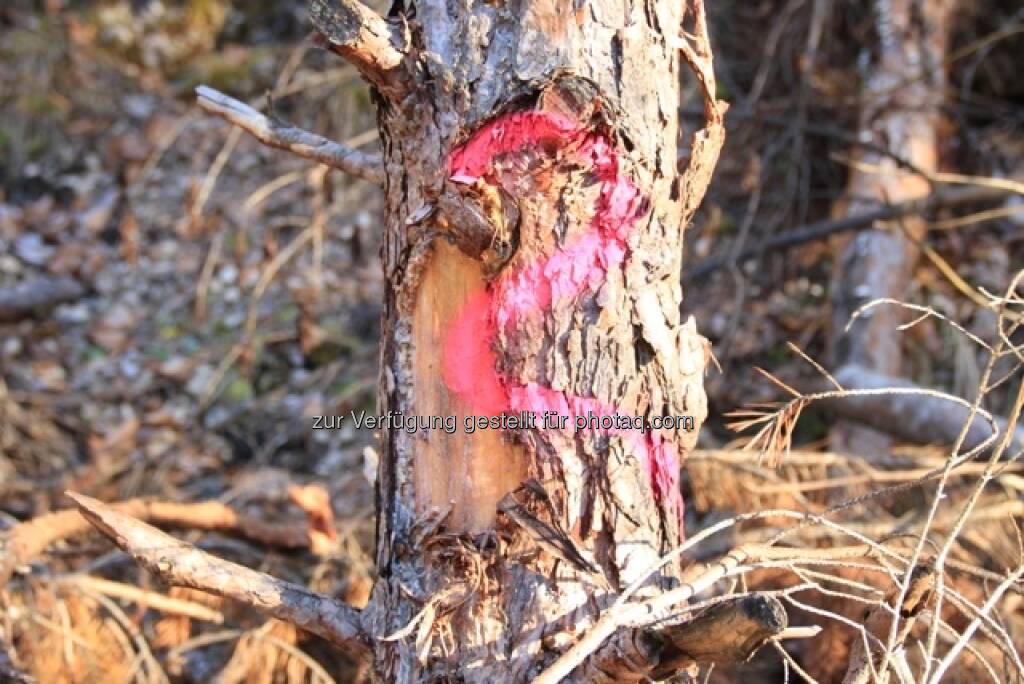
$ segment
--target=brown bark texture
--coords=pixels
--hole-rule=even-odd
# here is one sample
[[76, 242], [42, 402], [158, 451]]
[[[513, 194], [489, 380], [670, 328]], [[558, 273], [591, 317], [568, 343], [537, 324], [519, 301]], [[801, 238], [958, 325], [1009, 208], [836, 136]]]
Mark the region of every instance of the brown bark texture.
[[[707, 412], [702, 383], [708, 344], [680, 313], [682, 236], [709, 180], [722, 142], [722, 107], [716, 103], [702, 7], [691, 13], [691, 35], [683, 32], [685, 3], [668, 2], [576, 4], [537, 0], [508, 3], [399, 2], [384, 22], [366, 18], [365, 9], [347, 2], [314, 0], [311, 15], [327, 46], [359, 67], [373, 89], [382, 137], [386, 203], [383, 261], [387, 279], [379, 405], [383, 414], [456, 417], [456, 431], [384, 429], [379, 479], [378, 579], [362, 621], [369, 634], [391, 636], [375, 644], [375, 672], [386, 681], [528, 681], [576, 640], [622, 588], [637, 580], [682, 539], [678, 470]], [[679, 127], [681, 53], [694, 68], [709, 122], [690, 138]], [[596, 426], [574, 429], [577, 416], [690, 417], [689, 425], [652, 432]], [[537, 414], [537, 423], [516, 429], [464, 429], [468, 418]], [[652, 574], [638, 597], [679, 584], [675, 561]], [[545, 411], [568, 418], [566, 427], [542, 423]], [[677, 159], [687, 146], [690, 160], [680, 173]]]

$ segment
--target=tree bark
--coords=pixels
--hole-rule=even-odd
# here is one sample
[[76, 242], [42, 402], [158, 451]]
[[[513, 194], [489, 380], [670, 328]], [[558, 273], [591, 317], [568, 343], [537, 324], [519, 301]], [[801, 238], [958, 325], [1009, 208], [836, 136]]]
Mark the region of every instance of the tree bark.
[[[393, 636], [375, 647], [375, 670], [386, 681], [525, 681], [538, 673], [592, 623], [614, 592], [638, 579], [683, 537], [678, 471], [707, 412], [701, 381], [709, 348], [691, 320], [682, 321], [680, 275], [683, 232], [705, 190], [722, 141], [722, 107], [715, 102], [701, 3], [694, 14], [696, 45], [682, 34], [683, 4], [664, 1], [636, 4], [598, 0], [585, 5], [528, 0], [521, 3], [456, 5], [427, 0], [397, 4], [385, 25], [370, 21], [346, 2], [314, 0], [311, 16], [330, 47], [360, 67], [374, 89], [383, 144], [386, 202], [383, 261], [388, 284], [384, 317], [380, 404], [383, 415], [456, 417], [456, 429], [416, 431], [385, 424], [379, 481], [378, 580], [363, 621], [372, 634]], [[689, 166], [679, 174], [680, 49], [696, 69], [709, 121], [693, 138]], [[689, 417], [686, 426], [656, 431], [574, 425], [592, 416], [597, 419]], [[467, 419], [505, 415], [525, 421], [516, 429], [465, 429]], [[677, 584], [678, 567], [671, 562], [652, 576], [640, 596]], [[545, 414], [562, 416], [566, 426], [544, 425]], [[390, 33], [383, 58], [369, 56]]]

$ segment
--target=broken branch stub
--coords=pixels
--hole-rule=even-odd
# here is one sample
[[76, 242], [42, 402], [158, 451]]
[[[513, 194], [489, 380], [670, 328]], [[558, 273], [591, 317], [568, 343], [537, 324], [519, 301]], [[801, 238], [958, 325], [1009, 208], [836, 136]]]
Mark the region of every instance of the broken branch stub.
[[600, 647], [577, 671], [579, 681], [595, 682], [600, 681], [617, 682], [658, 680], [668, 678], [692, 664], [746, 663], [769, 640], [782, 634], [789, 624], [785, 609], [777, 598], [761, 594], [751, 594], [719, 603], [694, 617], [657, 626], [621, 630]]
[[328, 48], [354, 65], [366, 79], [386, 95], [400, 96], [406, 92], [411, 82], [409, 74], [402, 70], [403, 53], [394, 31], [388, 21], [357, 0], [313, 0], [310, 4], [310, 18]]

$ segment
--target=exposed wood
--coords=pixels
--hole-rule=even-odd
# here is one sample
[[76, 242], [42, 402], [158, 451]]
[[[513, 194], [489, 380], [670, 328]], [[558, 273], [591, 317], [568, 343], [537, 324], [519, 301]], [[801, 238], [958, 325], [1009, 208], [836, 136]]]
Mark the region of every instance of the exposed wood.
[[[466, 433], [465, 420], [475, 421], [476, 411], [465, 399], [448, 390], [443, 380], [442, 358], [437, 352], [443, 345], [460, 312], [471, 298], [481, 296], [486, 286], [480, 262], [466, 257], [455, 247], [441, 241], [436, 247], [435, 257], [427, 268], [418, 291], [413, 317], [413, 328], [418, 333], [413, 369], [418, 416], [454, 416], [456, 429], [452, 432], [438, 429], [430, 430], [424, 435], [416, 452], [416, 504], [419, 511], [450, 510], [449, 524], [455, 529], [476, 533], [485, 531], [494, 525], [499, 500], [522, 482], [526, 474], [526, 459], [522, 447], [505, 439], [500, 430], [479, 429]], [[473, 348], [472, 340], [464, 340], [460, 352]], [[469, 359], [459, 358], [458, 363], [469, 363]]]
[[[902, 441], [911, 443], [950, 446], [956, 442], [970, 415], [969, 407], [934, 395], [897, 393], [860, 396], [850, 396], [824, 401], [822, 405], [834, 414], [890, 435]], [[836, 371], [833, 376], [847, 390], [921, 389], [905, 379], [888, 376], [851, 364]], [[975, 415], [960, 451], [966, 453], [979, 447], [989, 439], [993, 446], [998, 442], [993, 437], [991, 423], [980, 415]], [[1017, 454], [1024, 448], [1024, 426], [1017, 426], [1007, 455]], [[1001, 434], [1007, 429], [1006, 421], [996, 418], [995, 423]]]
[[380, 185], [384, 179], [382, 162], [379, 156], [358, 151], [299, 128], [278, 119], [265, 116], [250, 106], [207, 86], [199, 86], [196, 90], [198, 105], [205, 111], [220, 117], [244, 130], [266, 145], [288, 151], [298, 156], [335, 168], [348, 174]]
[[[859, 137], [892, 152], [886, 155], [862, 146], [857, 150], [847, 189], [847, 200], [839, 211], [855, 217], [881, 204], [895, 204], [924, 199], [932, 192], [927, 175], [938, 171], [939, 155], [938, 125], [945, 84], [943, 64], [953, 0], [873, 0], [878, 55], [862, 88]], [[902, 312], [891, 308], [878, 310], [854, 323], [846, 333], [842, 332], [854, 311], [868, 301], [884, 297], [905, 299], [918, 250], [901, 228], [919, 240], [926, 226], [920, 218], [909, 214], [858, 233], [840, 247], [835, 264], [833, 291], [833, 346], [834, 366], [853, 364], [888, 375], [899, 376], [903, 368], [898, 330]], [[886, 453], [891, 445], [888, 436], [861, 426], [841, 424], [831, 431], [834, 450], [870, 455]]]
[[66, 277], [43, 277], [0, 289], [0, 323], [11, 323], [51, 309], [59, 304], [76, 300], [85, 295], [85, 288], [76, 280]]
[[171, 585], [197, 589], [236, 600], [274, 618], [288, 622], [362, 656], [369, 653], [369, 641], [361, 626], [359, 611], [338, 601], [315, 593], [306, 588], [213, 556], [89, 497], [68, 492], [84, 517], [96, 528], [132, 557], [136, 562]]

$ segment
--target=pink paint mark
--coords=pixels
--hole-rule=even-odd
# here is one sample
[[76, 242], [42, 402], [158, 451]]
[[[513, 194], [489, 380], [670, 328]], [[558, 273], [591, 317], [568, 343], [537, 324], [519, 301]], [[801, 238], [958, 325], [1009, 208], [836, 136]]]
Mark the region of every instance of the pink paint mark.
[[[628, 251], [627, 239], [646, 204], [637, 187], [620, 172], [616, 150], [602, 134], [586, 129], [562, 114], [525, 110], [505, 115], [485, 125], [453, 152], [448, 163], [452, 181], [464, 183], [495, 180], [487, 177], [500, 157], [538, 146], [550, 151], [559, 150], [578, 160], [593, 172], [600, 186], [589, 230], [549, 256], [503, 272], [487, 291], [473, 296], [462, 309], [447, 336], [445, 347], [444, 379], [449, 389], [468, 403], [477, 414], [496, 415], [506, 411], [554, 412], [570, 418], [570, 428], [578, 416], [613, 416], [621, 413], [614, 406], [533, 383], [514, 385], [499, 376], [493, 346], [498, 328], [507, 330], [521, 320], [550, 308], [555, 303], [597, 290], [605, 281], [609, 270], [622, 264]], [[653, 431], [612, 430], [626, 438], [634, 453], [645, 463], [655, 496], [676, 511], [682, 521], [683, 504], [678, 483], [679, 460], [674, 446]]]
[[491, 313], [492, 297], [489, 292], [481, 291], [471, 295], [455, 320], [445, 339], [443, 374], [445, 383], [449, 390], [468, 401], [476, 414], [492, 416], [501, 414], [510, 408], [508, 394], [504, 385], [498, 375], [493, 343], [495, 330]]
[[450, 177], [456, 182], [472, 183], [489, 171], [498, 157], [529, 147], [537, 147], [545, 144], [552, 147], [561, 148], [586, 131], [566, 116], [554, 113], [531, 111], [520, 111], [507, 114], [483, 126], [467, 141], [452, 152], [449, 162]]

